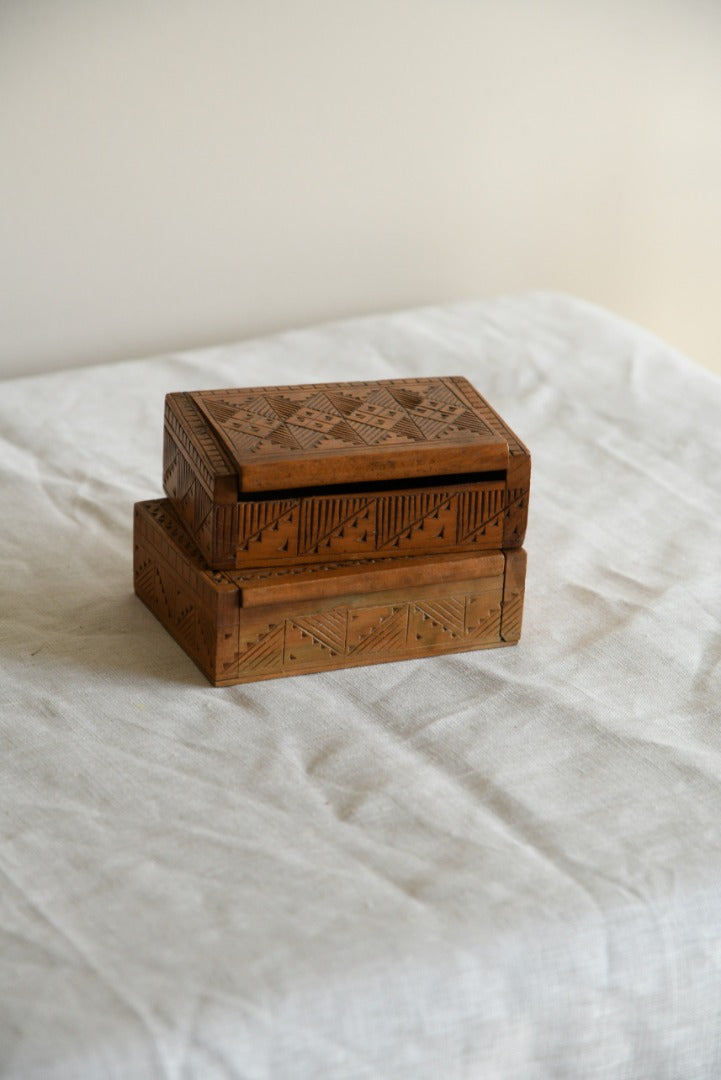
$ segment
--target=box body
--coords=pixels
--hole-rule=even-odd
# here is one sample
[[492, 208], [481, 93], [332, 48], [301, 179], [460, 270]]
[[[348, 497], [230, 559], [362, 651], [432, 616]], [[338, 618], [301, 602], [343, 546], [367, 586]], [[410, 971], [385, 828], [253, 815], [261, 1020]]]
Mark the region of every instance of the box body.
[[530, 454], [479, 393], [462, 376], [177, 393], [166, 397], [163, 486], [182, 522], [210, 565], [219, 569], [434, 554], [521, 547], [525, 533], [530, 481]]
[[166, 499], [135, 504], [134, 567], [135, 591], [215, 686], [511, 644], [520, 637], [525, 579], [525, 553], [521, 548], [428, 556], [404, 556], [234, 571], [212, 571]]

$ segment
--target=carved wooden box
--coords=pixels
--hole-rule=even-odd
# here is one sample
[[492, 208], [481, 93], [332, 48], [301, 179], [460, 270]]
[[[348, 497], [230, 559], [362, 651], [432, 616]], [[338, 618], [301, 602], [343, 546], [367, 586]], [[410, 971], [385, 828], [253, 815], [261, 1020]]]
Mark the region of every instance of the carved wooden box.
[[166, 499], [135, 504], [134, 567], [136, 593], [211, 681], [218, 686], [289, 675], [513, 644], [520, 636], [526, 559], [522, 549], [337, 561], [262, 569], [212, 571]]
[[414, 555], [468, 552], [521, 546], [525, 534], [530, 478], [530, 454], [491, 407], [463, 377], [444, 377], [204, 391], [168, 394], [165, 411], [164, 488], [181, 520], [211, 567], [226, 569]]

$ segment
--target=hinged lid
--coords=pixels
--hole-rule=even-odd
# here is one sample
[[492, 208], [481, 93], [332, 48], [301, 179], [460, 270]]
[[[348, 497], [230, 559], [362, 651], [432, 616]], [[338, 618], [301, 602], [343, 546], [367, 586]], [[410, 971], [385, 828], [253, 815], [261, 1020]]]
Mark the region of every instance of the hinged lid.
[[225, 458], [237, 474], [238, 492], [259, 492], [295, 488], [502, 470], [508, 466], [508, 441], [498, 429], [497, 418], [463, 377], [424, 378], [200, 391], [188, 395], [200, 411]]

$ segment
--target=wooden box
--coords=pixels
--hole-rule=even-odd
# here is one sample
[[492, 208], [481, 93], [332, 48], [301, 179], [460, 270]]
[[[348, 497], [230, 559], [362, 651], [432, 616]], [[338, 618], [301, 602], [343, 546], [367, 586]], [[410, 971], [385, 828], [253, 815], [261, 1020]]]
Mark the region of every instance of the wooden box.
[[208, 678], [216, 686], [516, 643], [520, 635], [526, 560], [523, 549], [326, 562], [309, 565], [212, 571], [166, 499], [135, 504], [134, 569], [136, 592]]
[[164, 488], [177, 513], [210, 566], [219, 569], [274, 566], [368, 558], [466, 552], [521, 547], [526, 527], [530, 474], [530, 454], [491, 407], [463, 377], [444, 377], [169, 393], [165, 409]]

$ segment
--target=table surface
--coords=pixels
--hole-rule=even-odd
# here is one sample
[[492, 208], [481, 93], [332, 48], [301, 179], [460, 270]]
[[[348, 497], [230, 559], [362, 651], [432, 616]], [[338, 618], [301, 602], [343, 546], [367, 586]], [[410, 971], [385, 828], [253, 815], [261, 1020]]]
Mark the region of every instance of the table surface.
[[[0, 578], [0, 1075], [10, 1077], [394, 1078], [702, 1078], [721, 1074], [721, 382], [634, 325], [568, 296], [539, 293], [364, 319], [234, 345], [0, 383]], [[131, 504], [161, 494], [163, 396], [173, 389], [465, 374], [526, 442], [534, 456], [524, 637], [517, 647], [214, 690], [131, 592]]]

